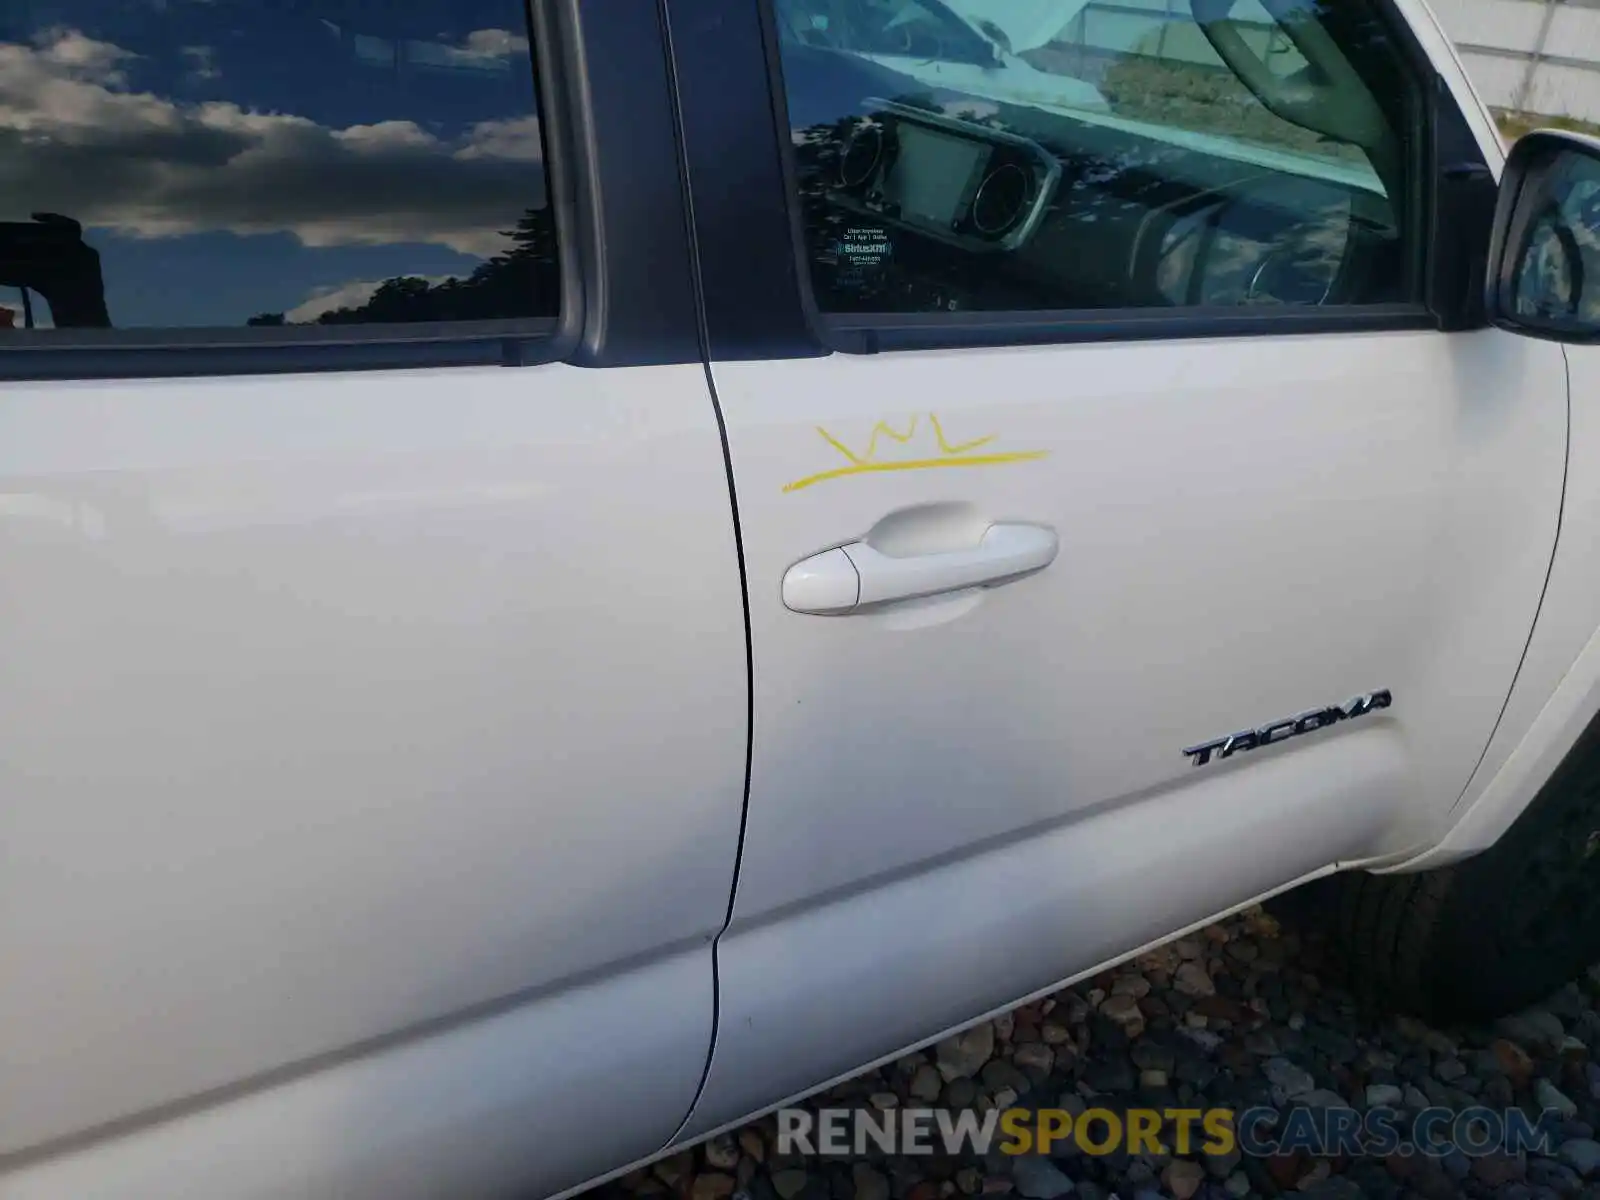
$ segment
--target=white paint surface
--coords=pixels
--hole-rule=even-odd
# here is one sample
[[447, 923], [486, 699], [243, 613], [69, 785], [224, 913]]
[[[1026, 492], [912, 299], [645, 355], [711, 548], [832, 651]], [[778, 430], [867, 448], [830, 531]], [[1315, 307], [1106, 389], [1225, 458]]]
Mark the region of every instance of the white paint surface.
[[[1566, 438], [1565, 368], [1560, 348], [1495, 331], [1291, 336], [839, 356], [797, 363], [718, 363], [714, 371], [729, 433], [750, 580], [756, 734], [748, 820], [733, 924], [719, 951], [723, 1029], [690, 1133], [821, 1082], [850, 1055], [869, 1059], [958, 1021], [960, 1008], [999, 1005], [1185, 922], [1339, 861], [1420, 845], [1452, 808], [1491, 737], [1530, 632], [1554, 545]], [[784, 607], [779, 584], [790, 564], [899, 520], [918, 529], [916, 555], [965, 549], [991, 521], [1053, 527], [1060, 551], [1049, 568], [913, 622], [892, 623], [893, 611], [807, 616]], [[1393, 689], [1395, 705], [1325, 739], [1305, 738], [1198, 772], [1181, 748], [1380, 688]], [[784, 490], [846, 460], [819, 432], [880, 463], [949, 459], [939, 446], [993, 435], [981, 453], [1044, 455], [977, 466], [865, 471]], [[965, 962], [973, 978], [935, 987]]]
[[[8, 386], [0, 392], [0, 931], [0, 1152], [17, 1151], [232, 1086], [510, 998], [586, 984], [602, 1000], [550, 1021], [547, 1033], [584, 1058], [603, 1040], [629, 1067], [586, 1076], [580, 1100], [565, 1072], [530, 1068], [485, 1098], [556, 1132], [588, 1128], [562, 1114], [613, 1109], [611, 1154], [647, 1153], [683, 1118], [708, 1052], [712, 997], [708, 945], [727, 910], [742, 800], [747, 715], [743, 615], [724, 464], [700, 366], [594, 371], [567, 367]], [[419, 1104], [432, 1066], [352, 1072], [315, 1148], [264, 1132], [274, 1108], [247, 1107], [216, 1136], [242, 1139], [262, 1169], [229, 1195], [280, 1195], [298, 1170], [359, 1179], [391, 1137], [364, 1124], [374, 1106]], [[543, 1143], [543, 1178], [554, 1186], [599, 1168], [592, 1143], [560, 1134]], [[467, 1095], [440, 1098], [438, 1137], [478, 1138]], [[508, 1052], [538, 1029], [537, 1006], [506, 1024]], [[637, 1071], [659, 1076], [638, 1095]]]

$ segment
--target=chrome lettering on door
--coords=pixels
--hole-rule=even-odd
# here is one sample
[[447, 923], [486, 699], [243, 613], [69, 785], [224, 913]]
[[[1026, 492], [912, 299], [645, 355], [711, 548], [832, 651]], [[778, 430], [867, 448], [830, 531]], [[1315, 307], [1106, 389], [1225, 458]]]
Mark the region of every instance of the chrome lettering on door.
[[1391, 706], [1392, 695], [1389, 689], [1382, 689], [1353, 698], [1343, 705], [1311, 710], [1252, 729], [1236, 733], [1185, 749], [1182, 753], [1192, 758], [1196, 767], [1212, 762], [1213, 754], [1220, 759], [1283, 741]]

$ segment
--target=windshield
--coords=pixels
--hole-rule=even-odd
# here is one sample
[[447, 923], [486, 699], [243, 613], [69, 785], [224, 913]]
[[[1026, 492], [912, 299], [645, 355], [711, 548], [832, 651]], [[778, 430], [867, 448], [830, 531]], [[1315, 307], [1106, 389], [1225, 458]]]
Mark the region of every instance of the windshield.
[[949, 7], [976, 27], [985, 22], [989, 29], [997, 30], [1004, 35], [1010, 51], [1018, 54], [1048, 45], [1084, 10], [1090, 0], [948, 0]]
[[780, 0], [777, 6], [785, 35], [804, 44], [867, 55], [911, 57], [988, 66], [999, 65], [999, 46], [937, 0]]

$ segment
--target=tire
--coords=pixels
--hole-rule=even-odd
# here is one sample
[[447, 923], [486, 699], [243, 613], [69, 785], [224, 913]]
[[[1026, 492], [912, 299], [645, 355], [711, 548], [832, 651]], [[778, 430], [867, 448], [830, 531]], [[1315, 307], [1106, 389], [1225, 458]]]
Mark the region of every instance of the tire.
[[1435, 1021], [1482, 1020], [1509, 1013], [1543, 1000], [1600, 959], [1600, 737], [1591, 730], [1524, 813], [1493, 847], [1470, 859], [1437, 870], [1401, 875], [1354, 874], [1333, 879], [1332, 932], [1355, 992], [1373, 1004]]

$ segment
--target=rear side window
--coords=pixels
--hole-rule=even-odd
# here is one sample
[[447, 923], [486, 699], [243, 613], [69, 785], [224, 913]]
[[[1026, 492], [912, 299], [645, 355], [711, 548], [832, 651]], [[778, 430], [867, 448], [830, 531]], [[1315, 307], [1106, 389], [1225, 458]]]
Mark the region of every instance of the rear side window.
[[852, 313], [1361, 306], [1408, 303], [1417, 297], [1421, 248], [1418, 195], [1421, 95], [1416, 75], [1375, 11], [1358, 0], [772, 0], [814, 296], [823, 312]]
[[7, 0], [0, 15], [0, 346], [8, 330], [189, 329], [477, 322], [555, 316], [558, 308], [558, 268], [528, 25], [522, 0]]

